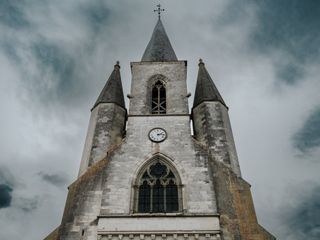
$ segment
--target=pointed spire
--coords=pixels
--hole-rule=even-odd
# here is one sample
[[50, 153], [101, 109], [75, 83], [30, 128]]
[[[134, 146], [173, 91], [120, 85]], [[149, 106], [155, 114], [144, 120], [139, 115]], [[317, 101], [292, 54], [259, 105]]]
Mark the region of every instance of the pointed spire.
[[202, 60], [201, 58], [199, 61], [199, 68], [197, 82], [194, 99], [193, 108], [195, 107], [204, 101], [218, 101], [220, 102], [227, 107], [224, 101], [215, 85], [205, 67], [205, 65]]
[[96, 107], [98, 104], [103, 103], [115, 103], [124, 108], [125, 108], [125, 104], [122, 85], [120, 73], [120, 68], [119, 61], [117, 61], [116, 66], [115, 64], [114, 69], [104, 87], [99, 96], [92, 109]]
[[168, 61], [176, 61], [178, 60], [167, 35], [163, 25], [160, 18], [159, 18], [157, 23], [155, 27], [151, 38], [143, 55], [142, 60], [143, 61], [161, 61], [159, 62]]

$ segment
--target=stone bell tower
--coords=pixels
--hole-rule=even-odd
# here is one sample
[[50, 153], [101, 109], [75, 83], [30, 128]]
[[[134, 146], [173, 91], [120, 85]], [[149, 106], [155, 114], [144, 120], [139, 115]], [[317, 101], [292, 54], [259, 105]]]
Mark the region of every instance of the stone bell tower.
[[[61, 225], [45, 239], [66, 240], [165, 240], [210, 240], [266, 240], [275, 238], [258, 224], [248, 183], [242, 179], [228, 114], [228, 108], [213, 82], [201, 59], [200, 63], [194, 101], [191, 114], [189, 112], [187, 87], [186, 83], [187, 73], [187, 61], [178, 60], [159, 17], [148, 45], [140, 61], [131, 63], [132, 78], [128, 113], [125, 106], [121, 80], [119, 63], [115, 64], [114, 69], [91, 111], [89, 126], [78, 177], [70, 186]], [[192, 120], [194, 135], [191, 135], [191, 125]]]

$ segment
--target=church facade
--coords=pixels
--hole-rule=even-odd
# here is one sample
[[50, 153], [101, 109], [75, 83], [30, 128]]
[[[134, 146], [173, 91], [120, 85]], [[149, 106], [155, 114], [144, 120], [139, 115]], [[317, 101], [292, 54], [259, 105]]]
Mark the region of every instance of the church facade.
[[[169, 40], [163, 25], [159, 18], [141, 61], [131, 63], [132, 79], [129, 101], [129, 111], [126, 109], [120, 73], [120, 66], [118, 62], [92, 109], [89, 125], [78, 177], [70, 186], [61, 225], [45, 239], [50, 240], [158, 240], [162, 239], [183, 240], [191, 239], [198, 240], [265, 240], [276, 239], [257, 222], [249, 184], [242, 178], [228, 114], [228, 108], [212, 80], [202, 59], [199, 63], [199, 69], [192, 110], [189, 114], [187, 83], [187, 61], [178, 60]], [[190, 121], [192, 121], [193, 135], [191, 128]]]

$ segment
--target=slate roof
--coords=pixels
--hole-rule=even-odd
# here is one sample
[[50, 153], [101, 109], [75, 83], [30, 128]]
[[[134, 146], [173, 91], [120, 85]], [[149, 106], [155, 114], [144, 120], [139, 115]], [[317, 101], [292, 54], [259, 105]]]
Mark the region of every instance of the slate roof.
[[195, 107], [204, 101], [218, 101], [220, 102], [227, 107], [224, 101], [214, 83], [206, 69], [204, 64], [200, 58], [199, 68], [196, 87], [194, 100], [193, 107], [194, 108]]
[[118, 61], [117, 63], [114, 67], [114, 69], [104, 87], [94, 105], [92, 109], [96, 107], [98, 104], [103, 103], [113, 103], [117, 104], [122, 107], [125, 108], [125, 104], [123, 91], [120, 73], [120, 66]]
[[155, 27], [151, 38], [144, 53], [141, 61], [153, 61], [157, 62], [172, 61], [176, 61], [178, 60], [167, 35], [163, 25], [160, 19], [159, 19]]

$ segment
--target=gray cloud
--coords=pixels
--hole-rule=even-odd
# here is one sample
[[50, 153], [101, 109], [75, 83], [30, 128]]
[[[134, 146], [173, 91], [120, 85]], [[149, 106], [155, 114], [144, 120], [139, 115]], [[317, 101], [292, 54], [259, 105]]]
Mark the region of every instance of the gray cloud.
[[[54, 100], [59, 101], [59, 100], [64, 101], [70, 96], [75, 89], [78, 89], [75, 74], [75, 65], [74, 60], [62, 47], [43, 39], [39, 38], [37, 42], [33, 43], [30, 50], [36, 62], [36, 66], [39, 70], [38, 76], [29, 76], [30, 81], [26, 82], [28, 83], [30, 88], [30, 92], [39, 97], [42, 104], [46, 104], [54, 99]], [[42, 81], [47, 78], [51, 83], [48, 84], [44, 81]], [[31, 80], [34, 82], [30, 85]]]
[[57, 187], [65, 187], [67, 184], [68, 180], [65, 174], [62, 173], [50, 174], [42, 172], [39, 172], [38, 175], [45, 181]]
[[24, 1], [14, 0], [2, 0], [0, 3], [1, 14], [0, 15], [0, 24], [2, 24], [12, 28], [17, 29], [25, 28], [29, 26], [29, 22], [23, 10], [25, 6], [25, 2]]
[[106, 24], [107, 24], [111, 14], [111, 9], [107, 7], [107, 5], [106, 1], [100, 0], [97, 1], [80, 4], [79, 8], [84, 16], [85, 16], [84, 20], [87, 24], [88, 26], [88, 30], [92, 31], [94, 33], [92, 34], [97, 34], [101, 31], [106, 31]]
[[303, 152], [305, 152], [314, 148], [320, 146], [320, 108], [319, 108], [315, 110], [315, 111], [311, 113], [305, 122], [302, 127], [293, 137], [293, 141], [294, 147]]
[[257, 28], [252, 33], [252, 40], [258, 51], [267, 51], [271, 48], [276, 48], [282, 51], [286, 51], [296, 58], [296, 60], [305, 61], [312, 61], [319, 58], [319, 52], [320, 34], [318, 30], [320, 23], [319, 14], [320, 16], [320, 2], [316, 1], [285, 0], [280, 1], [273, 0], [275, 1], [258, 1], [256, 2], [258, 21]]
[[[58, 107], [64, 107], [68, 105], [82, 106], [84, 96], [92, 91], [93, 87], [88, 81], [91, 69], [87, 67], [91, 57], [95, 52], [96, 42], [101, 33], [106, 32], [107, 28], [106, 26], [111, 14], [111, 10], [107, 7], [107, 3], [103, 1], [97, 1], [91, 2], [81, 1], [76, 4], [70, 3], [69, 9], [67, 5], [61, 10], [60, 5], [54, 4], [48, 2], [35, 0], [27, 4], [19, 1], [2, 1], [1, 3], [6, 12], [3, 16], [3, 20], [7, 27], [11, 28], [8, 34], [4, 34], [2, 39], [0, 39], [0, 48], [7, 58], [19, 66], [17, 69], [21, 77], [21, 82], [24, 86], [19, 94], [21, 101], [28, 105], [32, 105], [43, 110], [54, 111]], [[55, 13], [59, 13], [64, 22], [68, 22], [68, 26], [62, 26], [58, 30], [65, 34], [56, 39], [55, 36], [56, 32], [47, 32], [48, 28], [53, 28], [60, 23], [61, 19], [55, 18], [51, 15]], [[83, 30], [77, 37], [80, 38], [69, 43], [68, 39], [72, 33], [67, 33], [79, 27], [80, 24]], [[25, 25], [19, 22], [27, 22], [27, 18], [32, 24]], [[24, 19], [17, 20], [16, 15]], [[46, 24], [47, 28], [41, 26]], [[38, 11], [35, 15], [33, 11]]]
[[284, 83], [292, 85], [304, 79], [304, 70], [302, 65], [311, 63], [314, 61], [319, 61], [319, 54], [320, 34], [318, 30], [320, 23], [320, 1], [315, 1], [286, 0], [284, 1], [256, 1], [258, 21], [257, 28], [252, 32], [251, 39], [252, 45], [256, 51], [266, 54], [271, 54], [275, 55], [280, 54], [285, 56], [275, 61], [275, 68], [278, 79]]
[[39, 206], [40, 202], [39, 197], [35, 196], [37, 197], [30, 198], [26, 198], [22, 197], [18, 198], [15, 202], [15, 207], [19, 208], [20, 209], [25, 212], [32, 212], [36, 210]]
[[320, 237], [320, 186], [316, 186], [311, 189], [306, 195], [302, 196], [300, 202], [295, 206], [285, 210], [288, 212], [283, 216], [283, 220], [286, 224], [289, 236], [295, 236], [295, 238], [299, 239], [318, 240]]
[[247, 13], [249, 8], [254, 10], [256, 18], [252, 30], [248, 39], [248, 50], [251, 51], [253, 50], [260, 54], [272, 56], [277, 77], [280, 82], [292, 85], [296, 84], [299, 80], [303, 80], [304, 73], [303, 65], [319, 61], [320, 32], [318, 30], [320, 23], [320, 1], [314, 1], [286, 0], [280, 1], [274, 0], [268, 1], [232, 1], [221, 17], [223, 24], [231, 24], [243, 18]]
[[297, 83], [298, 81], [303, 79], [304, 75], [304, 70], [302, 66], [297, 64], [298, 63], [287, 63], [279, 62], [279, 64], [277, 66], [277, 72], [276, 72], [278, 79], [283, 80], [281, 81], [289, 85], [293, 85]]

